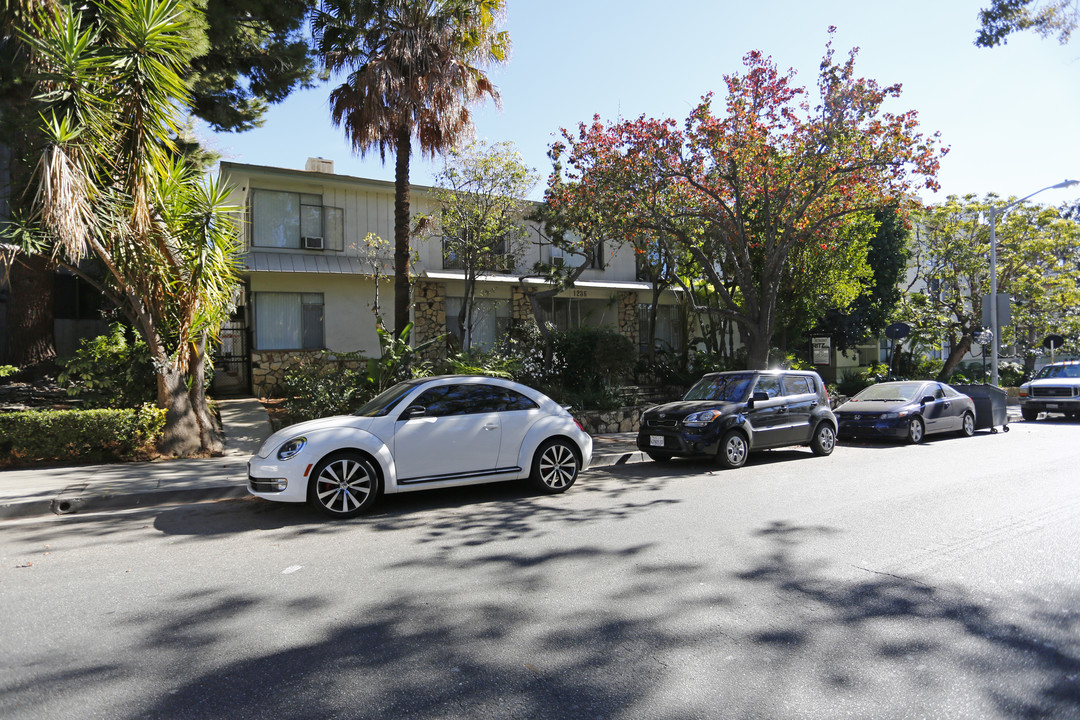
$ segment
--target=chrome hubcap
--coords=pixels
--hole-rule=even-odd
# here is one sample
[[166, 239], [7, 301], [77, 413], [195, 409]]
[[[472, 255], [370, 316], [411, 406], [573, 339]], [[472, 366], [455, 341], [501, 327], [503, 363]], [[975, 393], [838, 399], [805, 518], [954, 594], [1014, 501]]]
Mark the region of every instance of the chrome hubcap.
[[362, 464], [350, 459], [341, 459], [331, 463], [323, 469], [316, 480], [316, 494], [321, 504], [328, 509], [337, 512], [348, 512], [359, 508], [372, 492], [372, 479]]
[[726, 455], [729, 461], [733, 464], [741, 464], [745, 459], [747, 452], [746, 445], [742, 438], [738, 436], [733, 436], [728, 441], [725, 448]]
[[540, 459], [539, 466], [540, 478], [545, 485], [554, 489], [567, 487], [576, 478], [577, 468], [576, 459], [572, 451], [564, 445], [559, 444], [552, 446], [545, 450]]
[[835, 436], [831, 428], [826, 426], [821, 429], [819, 436], [819, 444], [823, 450], [827, 451], [827, 452], [832, 450], [835, 444]]
[[917, 420], [913, 419], [910, 424], [909, 434], [911, 439], [915, 442], [918, 442], [922, 437], [923, 431], [921, 423]]

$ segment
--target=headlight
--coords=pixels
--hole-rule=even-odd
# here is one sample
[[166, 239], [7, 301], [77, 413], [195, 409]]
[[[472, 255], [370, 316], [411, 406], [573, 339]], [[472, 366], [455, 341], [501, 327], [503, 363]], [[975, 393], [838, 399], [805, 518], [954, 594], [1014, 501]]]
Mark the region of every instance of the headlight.
[[913, 411], [907, 410], [902, 410], [902, 411], [886, 413], [883, 416], [883, 418], [888, 419], [896, 419], [905, 417], [909, 415]]
[[288, 460], [300, 452], [306, 445], [307, 439], [304, 437], [296, 437], [282, 444], [277, 453], [278, 460]]
[[722, 415], [718, 410], [708, 410], [689, 415], [684, 419], [683, 424], [688, 427], [703, 427]]

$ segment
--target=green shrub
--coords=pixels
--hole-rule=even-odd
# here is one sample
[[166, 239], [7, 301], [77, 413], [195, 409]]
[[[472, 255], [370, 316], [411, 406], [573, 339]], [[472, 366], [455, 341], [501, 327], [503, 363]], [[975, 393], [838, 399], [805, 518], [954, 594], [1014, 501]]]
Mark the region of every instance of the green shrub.
[[473, 350], [466, 352], [460, 352], [448, 358], [440, 367], [437, 374], [483, 375], [508, 379], [513, 379], [517, 370], [521, 368], [522, 362], [520, 358], [505, 355], [496, 350], [488, 353]]
[[12, 375], [18, 371], [18, 367], [7, 365], [0, 365], [0, 378], [3, 378]]
[[636, 362], [636, 349], [631, 340], [609, 328], [579, 328], [556, 332], [553, 336], [553, 347], [560, 384], [567, 390], [580, 391], [619, 384], [630, 376]]
[[882, 363], [869, 366], [864, 370], [852, 369], [845, 370], [836, 386], [837, 391], [841, 394], [847, 396], [853, 396], [866, 387], [887, 380], [889, 373], [888, 366]]
[[88, 407], [135, 407], [142, 403], [153, 401], [156, 395], [155, 377], [149, 351], [142, 338], [130, 339], [124, 325], [114, 323], [107, 334], [90, 339], [83, 339], [73, 357], [59, 362], [63, 369], [58, 376], [59, 385], [65, 386], [69, 395], [82, 398]]
[[0, 456], [3, 464], [16, 465], [32, 461], [66, 460], [95, 461], [134, 459], [150, 452], [164, 429], [166, 411], [148, 403], [132, 409], [51, 410], [17, 412], [0, 414]]
[[283, 408], [287, 415], [289, 424], [323, 417], [346, 414], [359, 407], [366, 401], [364, 374], [345, 365], [349, 360], [365, 363], [366, 359], [355, 353], [326, 353], [297, 361], [285, 372], [280, 390], [285, 399]]
[[1016, 387], [1022, 384], [1026, 379], [1026, 374], [1023, 365], [1013, 362], [1001, 362], [999, 365], [999, 382], [1001, 386], [1010, 387]]

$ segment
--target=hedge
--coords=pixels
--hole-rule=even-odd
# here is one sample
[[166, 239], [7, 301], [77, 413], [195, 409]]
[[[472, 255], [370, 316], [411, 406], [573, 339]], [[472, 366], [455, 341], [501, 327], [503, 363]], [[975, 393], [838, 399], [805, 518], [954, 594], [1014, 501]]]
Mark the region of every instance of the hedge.
[[0, 465], [17, 465], [40, 461], [65, 460], [90, 461], [117, 460], [130, 460], [150, 452], [164, 427], [166, 411], [151, 404], [145, 404], [135, 409], [53, 410], [25, 411], [0, 414]]

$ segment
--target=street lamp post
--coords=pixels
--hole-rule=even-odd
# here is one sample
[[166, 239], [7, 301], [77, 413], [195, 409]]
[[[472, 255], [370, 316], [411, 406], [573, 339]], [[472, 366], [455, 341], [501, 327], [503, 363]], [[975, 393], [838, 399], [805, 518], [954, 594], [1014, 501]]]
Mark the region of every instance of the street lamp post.
[[1009, 204], [998, 210], [991, 205], [990, 210], [990, 279], [991, 283], [989, 300], [991, 304], [990, 313], [992, 338], [991, 343], [991, 385], [999, 386], [999, 340], [1000, 334], [997, 297], [996, 250], [996, 215], [1003, 215], [1009, 210], [1036, 195], [1047, 190], [1065, 188], [1077, 185], [1080, 181], [1074, 180], [1067, 180], [1039, 190]]

